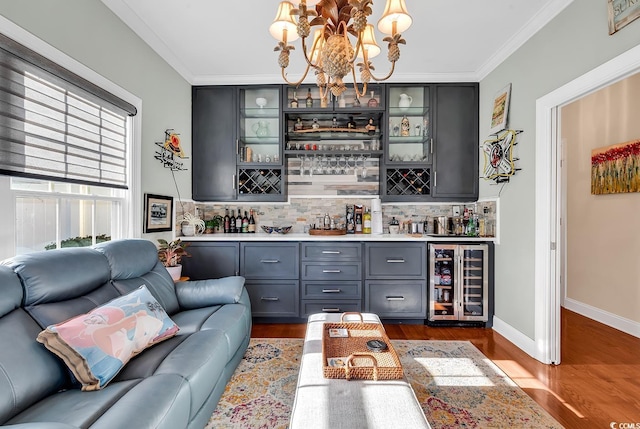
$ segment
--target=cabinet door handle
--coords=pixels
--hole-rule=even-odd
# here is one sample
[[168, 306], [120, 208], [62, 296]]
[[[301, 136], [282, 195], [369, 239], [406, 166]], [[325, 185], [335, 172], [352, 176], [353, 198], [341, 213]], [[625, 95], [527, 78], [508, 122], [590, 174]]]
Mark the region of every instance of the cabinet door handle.
[[236, 174], [233, 174], [232, 179], [232, 189], [235, 190], [236, 190]]
[[389, 263], [405, 263], [405, 260], [403, 259], [387, 259], [386, 262]]
[[261, 263], [278, 263], [281, 261], [277, 260], [260, 260]]
[[271, 302], [275, 301], [279, 301], [279, 298], [277, 297], [261, 297], [261, 301], [271, 301]]
[[323, 270], [323, 273], [341, 273], [341, 270]]
[[434, 188], [437, 187], [437, 173], [438, 172], [434, 171]]
[[403, 296], [386, 296], [386, 299], [389, 301], [404, 301], [405, 299], [405, 297]]
[[430, 141], [430, 153], [433, 154], [433, 138], [431, 138]]
[[341, 254], [341, 252], [339, 251], [332, 251], [328, 250], [324, 250], [323, 249], [322, 254]]
[[236, 139], [236, 155], [240, 154], [239, 153], [239, 139]]
[[324, 289], [323, 288], [322, 293], [340, 293], [341, 291], [341, 289]]
[[322, 308], [322, 312], [342, 312], [340, 308]]

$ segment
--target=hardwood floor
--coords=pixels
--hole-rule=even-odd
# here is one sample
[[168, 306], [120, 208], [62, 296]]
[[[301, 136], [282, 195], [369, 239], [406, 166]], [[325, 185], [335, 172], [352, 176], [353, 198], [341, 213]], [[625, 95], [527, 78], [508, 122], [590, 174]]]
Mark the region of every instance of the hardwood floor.
[[[562, 309], [562, 363], [556, 366], [545, 365], [532, 358], [491, 329], [477, 328], [435, 328], [422, 325], [384, 325], [390, 339], [468, 340], [488, 357], [561, 424], [570, 429], [597, 428], [640, 428], [640, 339], [599, 323], [568, 310]], [[254, 324], [252, 334], [254, 338], [282, 337], [287, 338], [304, 338], [306, 324]], [[626, 427], [620, 423], [633, 423]], [[612, 427], [611, 422], [619, 423]]]

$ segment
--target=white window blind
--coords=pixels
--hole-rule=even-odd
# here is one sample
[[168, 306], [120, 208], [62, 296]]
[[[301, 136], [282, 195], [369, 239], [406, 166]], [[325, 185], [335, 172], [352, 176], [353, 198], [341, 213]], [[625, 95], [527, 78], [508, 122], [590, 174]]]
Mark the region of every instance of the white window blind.
[[136, 114], [135, 107], [12, 40], [0, 34], [0, 173], [8, 175], [119, 188], [127, 188], [127, 135], [128, 117]]

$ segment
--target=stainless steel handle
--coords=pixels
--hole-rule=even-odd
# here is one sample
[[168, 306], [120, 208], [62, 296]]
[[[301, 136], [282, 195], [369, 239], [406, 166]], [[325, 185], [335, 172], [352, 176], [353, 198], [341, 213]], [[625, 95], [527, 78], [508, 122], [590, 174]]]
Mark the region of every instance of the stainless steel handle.
[[277, 297], [261, 297], [261, 301], [279, 301], [279, 298]]
[[325, 250], [321, 252], [324, 254], [341, 254], [341, 252], [339, 251], [333, 251]]
[[342, 312], [340, 308], [322, 308], [322, 312]]
[[430, 141], [430, 153], [433, 154], [433, 138], [431, 138]]
[[385, 298], [389, 301], [404, 301], [405, 299], [405, 297], [401, 296], [388, 296]]
[[277, 260], [260, 260], [261, 263], [278, 263], [281, 261]]
[[239, 139], [236, 139], [236, 154], [239, 154]]
[[232, 179], [232, 187], [233, 185], [232, 189], [235, 190], [236, 190], [236, 174], [233, 174]]
[[437, 172], [438, 171], [434, 172], [434, 188], [437, 187]]
[[323, 270], [323, 273], [341, 273], [341, 270]]
[[323, 288], [322, 293], [340, 293], [341, 291], [341, 289], [324, 289]]
[[386, 262], [389, 263], [405, 263], [405, 260], [403, 259], [387, 259]]

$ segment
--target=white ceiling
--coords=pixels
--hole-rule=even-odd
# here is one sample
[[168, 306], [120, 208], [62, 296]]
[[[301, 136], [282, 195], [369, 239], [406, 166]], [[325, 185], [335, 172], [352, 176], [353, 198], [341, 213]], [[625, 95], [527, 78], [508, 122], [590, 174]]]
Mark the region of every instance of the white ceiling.
[[[278, 83], [282, 81], [277, 63], [278, 53], [273, 51], [278, 42], [269, 35], [268, 28], [275, 16], [279, 0], [101, 0], [109, 8], [192, 85], [217, 84]], [[401, 54], [392, 81], [405, 82], [479, 81], [483, 78], [574, 0], [406, 0], [406, 6], [413, 19], [413, 24], [403, 35], [408, 45], [401, 45]], [[302, 71], [299, 40], [291, 43], [298, 48], [291, 53], [291, 66], [287, 69], [291, 79], [298, 80]], [[372, 61], [379, 75], [386, 74], [390, 67], [386, 57], [386, 44], [379, 33], [377, 39], [384, 52]], [[374, 0], [373, 13], [369, 21], [375, 24], [381, 15], [385, 0]]]

